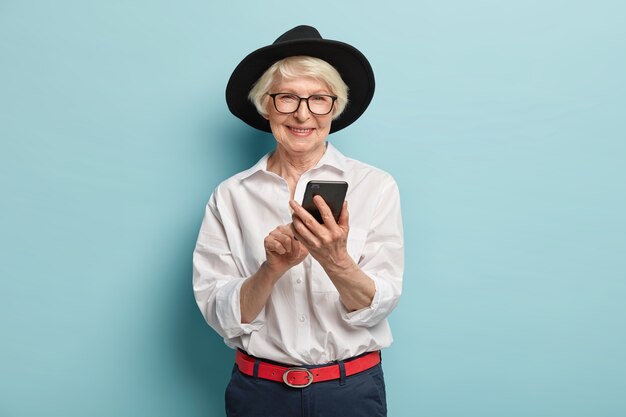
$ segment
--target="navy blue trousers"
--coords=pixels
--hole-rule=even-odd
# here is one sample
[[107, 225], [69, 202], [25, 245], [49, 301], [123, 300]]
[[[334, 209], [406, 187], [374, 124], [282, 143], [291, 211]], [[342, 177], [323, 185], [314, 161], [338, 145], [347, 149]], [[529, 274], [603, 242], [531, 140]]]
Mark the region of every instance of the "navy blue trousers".
[[385, 385], [382, 368], [379, 364], [369, 370], [347, 377], [342, 373], [342, 379], [316, 383], [304, 388], [292, 388], [282, 383], [262, 379], [242, 374], [235, 364], [225, 395], [226, 413], [228, 417], [387, 417]]

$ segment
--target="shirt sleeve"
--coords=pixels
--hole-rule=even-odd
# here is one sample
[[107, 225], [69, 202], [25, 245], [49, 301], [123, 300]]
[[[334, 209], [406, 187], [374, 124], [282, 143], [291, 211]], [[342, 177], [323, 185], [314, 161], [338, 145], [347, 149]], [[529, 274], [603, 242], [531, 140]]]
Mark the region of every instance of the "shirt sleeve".
[[367, 236], [362, 255], [358, 263], [361, 270], [369, 276], [375, 283], [376, 291], [370, 306], [349, 313], [344, 307], [344, 319], [350, 324], [355, 326], [372, 327], [385, 320], [397, 305], [402, 291], [402, 280], [404, 265], [403, 228], [398, 186], [392, 178], [388, 177], [387, 182], [381, 187], [382, 191]]
[[198, 306], [208, 324], [226, 340], [235, 338], [259, 330], [265, 323], [265, 312], [264, 308], [254, 321], [248, 324], [241, 324], [240, 299], [240, 288], [247, 277], [242, 273], [233, 256], [226, 232], [226, 228], [237, 228], [238, 226], [229, 221], [227, 217], [221, 215], [216, 202], [215, 192], [211, 197], [206, 209], [193, 255], [193, 291]]

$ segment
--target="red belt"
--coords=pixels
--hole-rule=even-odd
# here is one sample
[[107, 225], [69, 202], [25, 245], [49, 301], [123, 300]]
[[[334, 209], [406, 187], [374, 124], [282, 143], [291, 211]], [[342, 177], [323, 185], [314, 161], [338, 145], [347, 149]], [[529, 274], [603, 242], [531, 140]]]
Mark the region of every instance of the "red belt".
[[[290, 387], [303, 388], [313, 383], [339, 379], [341, 375], [339, 365], [337, 364], [308, 369], [301, 367], [287, 367], [265, 362], [250, 356], [237, 349], [235, 361], [240, 371], [245, 374], [250, 376], [254, 376], [255, 361], [259, 360], [258, 373], [258, 377], [264, 379], [279, 382], [283, 382]], [[375, 351], [344, 362], [345, 372], [346, 377], [362, 372], [375, 366], [381, 362], [380, 351]]]

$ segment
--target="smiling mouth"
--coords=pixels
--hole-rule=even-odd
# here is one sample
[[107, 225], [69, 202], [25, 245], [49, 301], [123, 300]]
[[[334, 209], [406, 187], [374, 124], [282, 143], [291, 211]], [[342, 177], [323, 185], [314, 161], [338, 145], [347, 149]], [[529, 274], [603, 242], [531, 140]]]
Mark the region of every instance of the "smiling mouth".
[[290, 125], [289, 129], [293, 132], [300, 135], [306, 135], [313, 131], [313, 129], [311, 128], [299, 128], [291, 127]]

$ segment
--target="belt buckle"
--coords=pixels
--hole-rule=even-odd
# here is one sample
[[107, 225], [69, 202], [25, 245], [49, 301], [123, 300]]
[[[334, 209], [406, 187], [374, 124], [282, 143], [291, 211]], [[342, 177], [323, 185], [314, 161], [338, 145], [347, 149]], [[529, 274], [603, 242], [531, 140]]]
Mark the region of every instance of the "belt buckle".
[[[284, 383], [290, 387], [295, 388], [304, 388], [310, 386], [313, 381], [313, 375], [309, 369], [298, 367], [294, 367], [286, 370], [283, 374], [283, 379]], [[290, 372], [299, 372], [306, 372], [307, 383], [300, 385], [294, 384], [288, 381], [288, 376]]]

